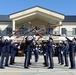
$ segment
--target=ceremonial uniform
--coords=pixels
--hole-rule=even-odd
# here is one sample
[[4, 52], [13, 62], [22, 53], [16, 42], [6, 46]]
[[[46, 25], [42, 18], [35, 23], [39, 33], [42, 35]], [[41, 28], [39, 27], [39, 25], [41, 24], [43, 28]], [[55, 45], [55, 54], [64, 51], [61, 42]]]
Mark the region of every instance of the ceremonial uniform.
[[56, 44], [56, 47], [55, 47], [57, 51], [58, 57], [58, 64], [62, 63], [61, 62], [61, 51], [59, 45], [60, 44]]
[[47, 66], [48, 66], [48, 49], [47, 42], [42, 41], [43, 46], [42, 44], [42, 46], [44, 59], [44, 65]]
[[[71, 65], [70, 69], [75, 69], [75, 44], [74, 39], [72, 40], [70, 40], [70, 39], [66, 37], [67, 40], [69, 44], [69, 51], [70, 63], [70, 67]], [[76, 39], [75, 39], [75, 40], [76, 40]]]
[[65, 66], [68, 66], [69, 65], [68, 60], [68, 54], [69, 44], [68, 43], [64, 43], [64, 47], [65, 45], [64, 50], [64, 54], [65, 62]]
[[48, 53], [49, 57], [50, 65], [48, 69], [51, 69], [49, 68], [53, 69], [54, 67], [53, 54], [53, 44], [54, 46], [53, 39], [51, 38], [49, 38], [49, 41], [47, 45], [48, 47]]
[[25, 43], [26, 43], [25, 52], [25, 59], [24, 64], [24, 68], [28, 68], [30, 59], [31, 45], [32, 41], [33, 43], [34, 38], [31, 40], [27, 40], [28, 38], [27, 36]]
[[61, 65], [65, 64], [64, 63], [64, 47], [63, 43], [60, 43], [59, 49], [60, 48], [61, 60]]
[[13, 65], [14, 64], [15, 56], [18, 45], [14, 45], [16, 44], [14, 43], [12, 44], [11, 45], [11, 54], [10, 61], [10, 65]]
[[38, 57], [39, 52], [39, 48], [38, 44], [34, 41], [32, 46], [35, 58], [35, 62], [39, 62], [38, 61], [39, 55]]
[[[5, 40], [2, 39], [0, 42], [1, 44], [1, 57], [0, 64], [0, 68], [4, 68], [4, 64], [3, 66], [4, 62], [4, 58], [6, 55], [6, 44], [7, 44]], [[2, 38], [3, 38], [3, 37], [2, 36]]]
[[11, 51], [10, 46], [10, 41], [8, 40], [6, 40], [7, 44], [6, 45], [6, 55], [5, 66], [8, 66], [9, 59], [10, 51]]

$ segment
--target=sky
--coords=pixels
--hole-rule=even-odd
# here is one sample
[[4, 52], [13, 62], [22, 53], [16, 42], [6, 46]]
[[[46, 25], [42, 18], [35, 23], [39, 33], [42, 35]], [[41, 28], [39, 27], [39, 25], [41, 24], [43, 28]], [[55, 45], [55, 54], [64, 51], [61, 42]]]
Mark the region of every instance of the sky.
[[26, 9], [30, 8], [37, 5], [38, 6], [39, 6], [52, 10], [60, 13], [66, 15], [76, 15], [76, 0], [0, 0], [0, 15], [9, 15], [16, 12]]

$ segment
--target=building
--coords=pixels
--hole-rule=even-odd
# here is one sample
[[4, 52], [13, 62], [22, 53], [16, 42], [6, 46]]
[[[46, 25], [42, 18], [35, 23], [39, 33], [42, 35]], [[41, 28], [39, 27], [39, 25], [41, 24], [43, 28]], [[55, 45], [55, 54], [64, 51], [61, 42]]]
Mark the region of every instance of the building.
[[[46, 30], [47, 31], [54, 34], [59, 34], [62, 36], [51, 36], [53, 37], [55, 41], [64, 40], [65, 40], [65, 36], [64, 38], [65, 35], [69, 37], [71, 39], [74, 37], [76, 37], [76, 16], [71, 16], [70, 14], [70, 16], [59, 13], [45, 8], [39, 6], [35, 6], [30, 8], [14, 13], [13, 13], [9, 15], [0, 15], [0, 36], [3, 36], [8, 39], [8, 38], [11, 39], [15, 39], [15, 41], [19, 41], [18, 42], [22, 40], [22, 37], [18, 38], [15, 37], [20, 35], [21, 35], [21, 34], [26, 32], [26, 31], [31, 29], [32, 28], [29, 23], [29, 21], [31, 22], [33, 26], [37, 26], [38, 29], [44, 26], [45, 25], [47, 25]], [[8, 36], [12, 34], [13, 32], [13, 30], [17, 30], [19, 29], [23, 29], [23, 32], [18, 33], [15, 35], [9, 38]], [[33, 32], [31, 33], [25, 35], [25, 36], [29, 35], [30, 36], [34, 34]], [[47, 37], [46, 35], [43, 37]], [[49, 23], [50, 25], [47, 24]]]

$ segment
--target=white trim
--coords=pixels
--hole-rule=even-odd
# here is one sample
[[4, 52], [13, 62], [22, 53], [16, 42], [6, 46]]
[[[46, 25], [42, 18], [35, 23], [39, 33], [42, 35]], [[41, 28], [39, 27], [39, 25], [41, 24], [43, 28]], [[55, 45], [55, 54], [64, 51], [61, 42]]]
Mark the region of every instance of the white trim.
[[15, 21], [13, 19], [12, 24], [12, 29], [15, 30]]
[[51, 11], [38, 7], [35, 7], [21, 12], [20, 12], [10, 15], [10, 19], [15, 19], [21, 16], [23, 16], [33, 12], [40, 12], [54, 17], [60, 18], [62, 21], [64, 19], [64, 15], [59, 14], [55, 12]]

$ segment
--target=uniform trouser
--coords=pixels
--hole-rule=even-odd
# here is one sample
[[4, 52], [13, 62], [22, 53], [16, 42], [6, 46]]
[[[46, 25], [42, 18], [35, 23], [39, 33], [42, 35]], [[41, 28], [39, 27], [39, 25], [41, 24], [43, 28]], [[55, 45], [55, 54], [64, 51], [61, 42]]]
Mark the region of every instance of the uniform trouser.
[[7, 53], [1, 53], [1, 56], [0, 67], [3, 67], [4, 62], [4, 58], [6, 54]]
[[75, 58], [74, 53], [70, 53], [70, 62], [71, 68], [75, 68]]
[[10, 57], [10, 64], [13, 64], [13, 52], [11, 52]]
[[50, 67], [52, 67], [53, 69], [54, 65], [53, 56], [52, 52], [49, 52], [49, 56], [50, 62]]
[[8, 65], [9, 59], [9, 52], [6, 52], [6, 56], [5, 65]]
[[61, 63], [61, 55], [62, 54], [58, 53], [58, 63]]
[[64, 54], [65, 62], [65, 66], [68, 66], [69, 65], [68, 60], [68, 54]]
[[12, 51], [14, 52], [11, 52], [10, 63], [10, 64], [14, 64], [15, 56], [16, 51]]
[[44, 53], [44, 56], [45, 66], [48, 66], [48, 53], [46, 53], [48, 52]]
[[24, 67], [28, 67], [29, 66], [28, 62], [29, 63], [30, 56], [29, 58], [30, 52], [26, 52], [25, 55]]
[[15, 58], [16, 52], [15, 50], [13, 53], [13, 64], [15, 62]]
[[32, 57], [32, 50], [31, 52], [30, 50], [29, 55], [28, 65], [30, 65], [31, 62], [30, 61]]
[[62, 53], [61, 56], [61, 64], [64, 64], [64, 57]]
[[36, 49], [34, 52], [35, 60], [35, 62], [37, 62], [39, 57], [38, 56], [38, 51]]

